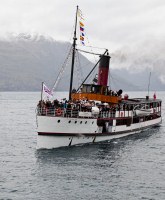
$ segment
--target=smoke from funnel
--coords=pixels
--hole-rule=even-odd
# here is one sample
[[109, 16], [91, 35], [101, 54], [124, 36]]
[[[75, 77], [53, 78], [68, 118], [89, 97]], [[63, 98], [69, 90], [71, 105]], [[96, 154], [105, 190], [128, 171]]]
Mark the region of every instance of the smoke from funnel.
[[148, 38], [148, 40], [134, 44], [132, 44], [129, 46], [125, 46], [119, 50], [116, 51], [110, 54], [112, 58], [111, 63], [111, 67], [114, 68], [125, 68], [132, 72], [132, 73], [142, 71], [146, 71], [144, 70], [148, 69], [157, 75], [161, 81], [161, 82], [165, 84], [165, 53], [164, 55], [165, 49], [165, 40], [157, 39], [149, 40]]

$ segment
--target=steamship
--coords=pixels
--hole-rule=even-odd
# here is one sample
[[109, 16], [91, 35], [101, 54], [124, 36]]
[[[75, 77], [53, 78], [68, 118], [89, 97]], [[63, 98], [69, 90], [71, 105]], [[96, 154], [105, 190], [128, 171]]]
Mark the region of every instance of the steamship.
[[108, 85], [108, 80], [110, 57], [107, 49], [100, 57], [98, 61], [87, 77], [89, 76], [93, 70], [98, 64], [98, 72], [97, 83], [85, 84], [86, 78], [77, 90], [73, 90], [72, 85], [73, 81], [74, 63], [77, 36], [76, 38], [76, 31], [78, 11], [78, 7], [77, 6], [75, 28], [72, 47], [72, 58], [70, 82], [69, 96], [69, 100], [62, 103], [55, 101], [52, 103], [49, 102], [45, 103], [41, 98], [41, 100], [37, 107], [37, 149], [45, 148], [48, 149], [66, 146], [69, 146], [87, 143], [91, 143], [118, 138], [129, 135], [138, 133], [149, 128], [160, 125], [162, 120], [161, 115], [161, 100], [156, 98], [156, 94], [152, 99], [148, 95], [144, 98], [131, 98], [127, 95], [122, 96], [122, 89], [116, 92], [112, 91]]

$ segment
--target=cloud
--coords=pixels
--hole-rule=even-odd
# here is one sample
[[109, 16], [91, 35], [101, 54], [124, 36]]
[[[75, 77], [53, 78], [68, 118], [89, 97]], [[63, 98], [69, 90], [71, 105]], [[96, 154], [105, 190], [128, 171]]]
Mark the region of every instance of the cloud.
[[146, 70], [150, 71], [158, 76], [162, 83], [165, 83], [165, 58], [164, 54], [165, 50], [165, 39], [163, 38], [152, 38], [152, 37], [145, 40], [144, 40], [135, 44], [124, 46], [120, 49], [116, 50], [115, 52], [111, 53], [111, 67], [114, 68], [126, 68], [133, 73], [139, 71], [146, 71]]
[[165, 75], [160, 75], [160, 78], [161, 82], [165, 84]]
[[[155, 71], [164, 73], [164, 56], [163, 52], [165, 52], [164, 46], [165, 42], [164, 40], [165, 30], [164, 22], [165, 16], [165, 4], [164, 0], [133, 0], [135, 1], [127, 0], [106, 0], [102, 1], [98, 0], [82, 0], [84, 1], [76, 0], [70, 0], [66, 1], [56, 0], [7, 0], [1, 1], [0, 14], [0, 26], [1, 28], [0, 37], [7, 37], [8, 33], [16, 34], [25, 33], [33, 34], [36, 33], [43, 35], [48, 35], [52, 37], [56, 40], [72, 41], [72, 34], [74, 26], [76, 6], [79, 5], [85, 18], [85, 29], [91, 46], [108, 48], [112, 56], [113, 67], [125, 67], [138, 70], [143, 70], [146, 68], [154, 69]], [[165, 80], [162, 77], [161, 80]]]
[[8, 32], [14, 32], [18, 33], [23, 32], [46, 34], [51, 36], [58, 40], [69, 40], [71, 32], [73, 29], [76, 5], [79, 5], [85, 17], [85, 24], [88, 36], [94, 46], [106, 47], [107, 44], [109, 48], [113, 50], [118, 47], [131, 41], [132, 42], [140, 38], [148, 37], [148, 35], [153, 35], [155, 36], [164, 35], [165, 31], [164, 24], [165, 12], [164, 14], [165, 4], [163, 0], [136, 0], [132, 1], [128, 0], [120, 1], [106, 0], [102, 1], [98, 0], [86, 0], [82, 1], [78, 0], [73, 1], [49, 0], [45, 1], [46, 0], [6, 0], [1, 2], [0, 13], [0, 19], [1, 35], [4, 35]]

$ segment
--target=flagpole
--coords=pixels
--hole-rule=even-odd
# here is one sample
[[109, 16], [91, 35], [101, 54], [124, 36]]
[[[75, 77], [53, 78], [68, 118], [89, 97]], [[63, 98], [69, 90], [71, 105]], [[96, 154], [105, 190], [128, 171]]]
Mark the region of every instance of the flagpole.
[[148, 98], [149, 96], [150, 84], [151, 75], [151, 71], [149, 75], [149, 76], [148, 89]]
[[42, 82], [42, 86], [41, 93], [41, 102], [43, 99], [43, 86], [44, 82]]
[[69, 96], [69, 100], [71, 100], [72, 87], [73, 81], [73, 76], [74, 68], [75, 54], [75, 50], [77, 37], [76, 36], [77, 22], [78, 7], [77, 5], [76, 15], [75, 26], [73, 41], [72, 48], [73, 46], [72, 53], [72, 61], [71, 70], [70, 83]]

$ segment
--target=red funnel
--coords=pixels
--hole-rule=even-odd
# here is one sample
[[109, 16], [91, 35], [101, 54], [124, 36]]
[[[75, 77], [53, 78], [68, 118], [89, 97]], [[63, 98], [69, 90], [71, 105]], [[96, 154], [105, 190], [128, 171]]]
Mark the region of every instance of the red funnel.
[[107, 86], [108, 80], [109, 66], [110, 56], [106, 55], [104, 55], [101, 60], [99, 65], [98, 76], [98, 85], [100, 85]]

